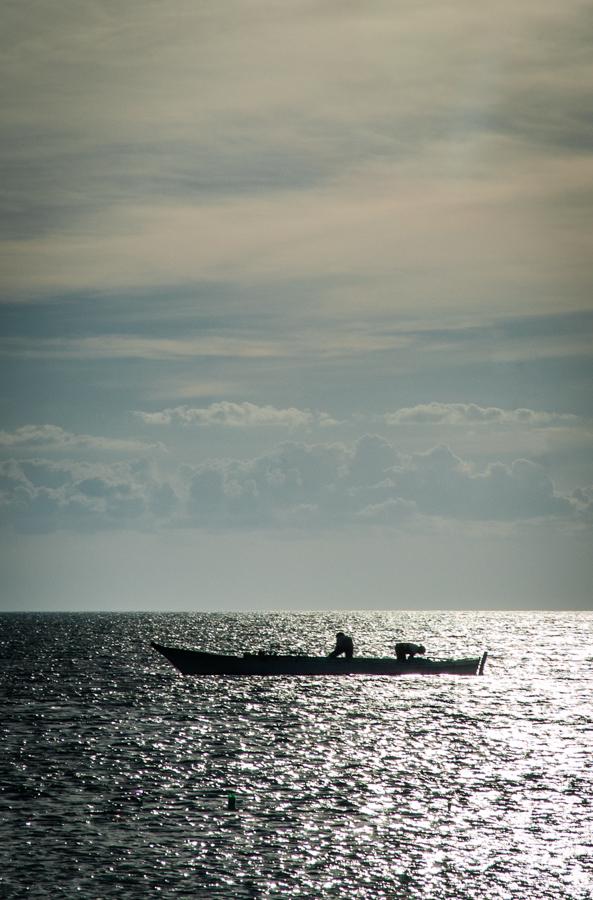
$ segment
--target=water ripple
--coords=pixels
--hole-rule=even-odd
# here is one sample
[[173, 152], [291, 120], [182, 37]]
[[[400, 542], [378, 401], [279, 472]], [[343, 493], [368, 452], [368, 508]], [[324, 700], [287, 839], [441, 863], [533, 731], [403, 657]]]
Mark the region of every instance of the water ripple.
[[[0, 761], [0, 897], [118, 897], [275, 898], [572, 898], [592, 898], [593, 756], [591, 614], [433, 613], [348, 613], [342, 614], [1, 616], [2, 754]], [[360, 653], [384, 654], [402, 634], [423, 642], [434, 655], [472, 655], [487, 647], [492, 655], [484, 678], [183, 678], [149, 649], [149, 639], [219, 650], [270, 648], [326, 652], [339, 626], [354, 633]], [[237, 792], [237, 810], [227, 809], [228, 791]]]

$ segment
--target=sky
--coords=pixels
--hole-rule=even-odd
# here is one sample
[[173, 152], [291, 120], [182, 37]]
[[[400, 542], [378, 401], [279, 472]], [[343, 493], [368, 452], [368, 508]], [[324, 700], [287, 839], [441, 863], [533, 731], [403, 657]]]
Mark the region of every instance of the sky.
[[435, 609], [591, 609], [593, 581], [593, 11], [582, 0], [502, 0], [492, 8], [466, 0], [417, 2], [142, 0], [5, 0], [0, 38], [0, 169], [0, 610]]

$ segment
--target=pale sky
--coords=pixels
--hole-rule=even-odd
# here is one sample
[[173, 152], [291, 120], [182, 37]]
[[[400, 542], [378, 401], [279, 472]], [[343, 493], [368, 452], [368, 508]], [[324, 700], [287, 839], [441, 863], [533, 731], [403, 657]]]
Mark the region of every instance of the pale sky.
[[0, 271], [0, 609], [480, 608], [592, 608], [593, 568], [593, 11], [581, 0], [498, 2], [493, 9], [473, 2], [258, 2], [7, 0], [0, 34], [1, 164]]

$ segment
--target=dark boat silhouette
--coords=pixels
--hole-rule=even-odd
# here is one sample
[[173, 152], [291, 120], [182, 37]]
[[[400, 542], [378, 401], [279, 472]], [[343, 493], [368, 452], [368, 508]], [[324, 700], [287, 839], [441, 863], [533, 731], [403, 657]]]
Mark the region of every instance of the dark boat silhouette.
[[415, 658], [402, 662], [392, 658], [374, 658], [356, 657], [348, 659], [343, 658], [316, 657], [301, 655], [247, 654], [242, 656], [218, 654], [165, 646], [151, 641], [152, 648], [159, 652], [183, 674], [188, 675], [282, 676], [341, 675], [408, 675], [412, 674], [433, 675], [475, 675], [483, 673], [487, 652], [480, 657], [453, 659], [433, 659]]

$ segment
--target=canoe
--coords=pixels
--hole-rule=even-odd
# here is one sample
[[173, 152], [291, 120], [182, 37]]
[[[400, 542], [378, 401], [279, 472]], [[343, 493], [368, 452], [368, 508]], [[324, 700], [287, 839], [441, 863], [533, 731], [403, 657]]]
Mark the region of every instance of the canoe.
[[361, 674], [366, 675], [475, 675], [483, 673], [487, 654], [477, 657], [457, 659], [432, 659], [416, 658], [403, 662], [390, 658], [373, 658], [355, 657], [350, 659], [342, 658], [316, 657], [301, 655], [272, 655], [246, 654], [242, 656], [218, 654], [165, 646], [151, 641], [152, 648], [160, 653], [184, 675], [281, 676], [301, 676], [324, 675], [336, 676]]

